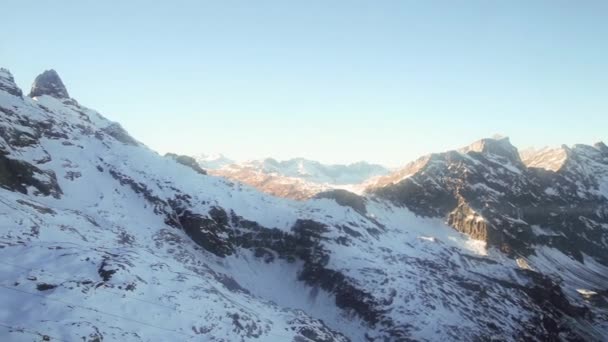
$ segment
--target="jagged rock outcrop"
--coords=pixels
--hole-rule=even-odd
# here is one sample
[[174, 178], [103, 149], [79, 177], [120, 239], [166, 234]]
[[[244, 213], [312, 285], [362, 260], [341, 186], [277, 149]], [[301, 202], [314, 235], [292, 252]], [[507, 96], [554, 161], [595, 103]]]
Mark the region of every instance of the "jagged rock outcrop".
[[63, 83], [63, 82], [55, 70], [51, 69], [50, 70], [46, 70], [41, 74], [37, 76], [32, 85], [32, 89], [30, 90], [29, 97], [35, 97], [45, 95], [51, 96], [58, 99], [66, 99], [70, 98], [68, 91]]
[[608, 147], [605, 143], [601, 141], [594, 144], [594, 147], [598, 150], [603, 154], [608, 155]]
[[523, 163], [522, 162], [517, 148], [512, 145], [508, 137], [498, 137], [496, 138], [488, 138], [479, 140], [460, 150], [463, 153], [475, 152], [480, 154], [497, 158], [504, 163], [511, 163], [517, 167], [521, 167]]
[[126, 130], [118, 123], [112, 123], [101, 130], [107, 134], [111, 136], [117, 140], [125, 144], [135, 146], [139, 144], [134, 138], [130, 136]]
[[0, 152], [0, 186], [26, 194], [28, 194], [28, 190], [34, 189], [33, 194], [41, 194], [45, 196], [52, 196], [58, 199], [62, 193], [57, 181], [56, 176], [54, 172], [49, 170], [45, 171], [41, 170], [35, 166], [23, 161], [9, 158]]
[[342, 206], [349, 207], [361, 214], [364, 215], [366, 214], [366, 199], [361, 196], [346, 190], [337, 189], [322, 192], [314, 196], [314, 198], [322, 199], [323, 198], [331, 199], [335, 200], [338, 204]]
[[0, 91], [4, 91], [8, 93], [15, 96], [21, 97], [23, 96], [22, 91], [16, 84], [13, 76], [8, 69], [0, 68]]
[[495, 231], [489, 228], [484, 218], [469, 206], [465, 200], [461, 199], [459, 205], [452, 211], [448, 214], [447, 223], [459, 231], [468, 235], [475, 239], [486, 241], [492, 241], [497, 238], [488, 235], [495, 234]]
[[165, 156], [173, 159], [177, 162], [188, 167], [189, 167], [199, 174], [205, 175], [208, 173], [203, 169], [202, 169], [196, 160], [192, 157], [184, 155], [179, 155], [172, 153], [166, 153]]
[[58, 99], [65, 99], [70, 98], [66, 88], [58, 74], [55, 70], [51, 69], [45, 71], [41, 74], [37, 76], [33, 84], [30, 92], [28, 96], [31, 97], [36, 97], [46, 95], [54, 97]]

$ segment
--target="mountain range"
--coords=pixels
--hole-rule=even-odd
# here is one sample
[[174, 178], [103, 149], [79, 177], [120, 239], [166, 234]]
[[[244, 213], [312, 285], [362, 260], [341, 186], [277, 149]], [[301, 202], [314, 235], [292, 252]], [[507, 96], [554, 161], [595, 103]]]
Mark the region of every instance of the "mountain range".
[[[520, 152], [505, 138], [482, 139], [464, 148], [428, 155], [394, 171], [367, 164], [351, 165], [353, 173], [341, 167], [327, 167], [300, 159], [283, 162], [266, 160], [238, 166], [229, 163], [212, 168], [196, 158], [174, 154], [161, 155], [142, 144], [118, 124], [72, 99], [58, 74], [51, 69], [37, 77], [27, 97], [7, 69], [0, 69], [0, 301], [0, 341], [295, 341], [608, 341], [608, 147], [602, 143]], [[291, 195], [277, 196], [214, 172], [247, 169], [264, 174], [327, 186], [297, 200]], [[358, 194], [344, 187], [364, 183]]]
[[197, 162], [211, 174], [223, 177], [250, 185], [263, 192], [277, 196], [300, 200], [308, 199], [321, 192], [333, 189], [345, 189], [358, 193], [364, 190], [366, 182], [373, 178], [388, 174], [390, 170], [380, 165], [363, 162], [348, 164], [323, 164], [319, 162], [302, 158], [297, 158], [281, 161], [270, 158], [259, 160], [253, 160], [239, 163], [231, 160], [222, 155], [212, 156], [202, 155], [194, 158]]

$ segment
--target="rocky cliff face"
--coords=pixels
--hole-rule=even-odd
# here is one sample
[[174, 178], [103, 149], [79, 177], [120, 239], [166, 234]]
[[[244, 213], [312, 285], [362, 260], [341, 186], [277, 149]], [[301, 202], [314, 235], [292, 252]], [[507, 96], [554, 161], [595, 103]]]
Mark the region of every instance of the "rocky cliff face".
[[[225, 341], [404, 341], [427, 340], [605, 340], [608, 335], [605, 301], [608, 269], [602, 261], [603, 200], [605, 185], [603, 176], [604, 150], [601, 146], [571, 148], [577, 159], [565, 164], [558, 176], [546, 170], [528, 168], [515, 158], [504, 141], [494, 148], [492, 139], [471, 150], [432, 155], [409, 169], [407, 178], [371, 190], [373, 196], [359, 196], [343, 191], [329, 191], [307, 201], [293, 201], [268, 195], [231, 181], [198, 172], [187, 164], [159, 155], [139, 143], [118, 125], [71, 99], [44, 94], [31, 98], [21, 96], [5, 71], [0, 90], [0, 230], [0, 302], [1, 340], [18, 341], [32, 339], [102, 341], [206, 340]], [[563, 226], [540, 225], [548, 219]], [[585, 247], [571, 246], [568, 241], [580, 241]], [[534, 205], [557, 205], [536, 210]], [[550, 196], [565, 195], [560, 201]]]
[[22, 97], [22, 90], [16, 86], [14, 79], [10, 71], [4, 68], [0, 68], [0, 91], [3, 91], [18, 97]]
[[66, 99], [70, 97], [67, 90], [59, 76], [55, 70], [51, 69], [52, 70], [47, 70], [38, 76], [36, 78], [33, 84], [30, 92], [28, 97], [36, 97], [46, 95], [54, 97], [58, 99]]
[[200, 174], [206, 175], [208, 173], [204, 170], [200, 166], [193, 157], [183, 155], [179, 155], [172, 153], [168, 153], [164, 156], [173, 159], [178, 163], [186, 166], [189, 167], [195, 171]]
[[[370, 193], [407, 207], [421, 215], [444, 218], [454, 228], [513, 255], [530, 255], [537, 245], [556, 247], [578, 260], [583, 260], [583, 253], [604, 264], [608, 263], [608, 231], [602, 227], [608, 227], [608, 194], [605, 187], [608, 171], [608, 154], [599, 146], [576, 145], [572, 148], [564, 147], [560, 150], [543, 150], [540, 154], [528, 155], [525, 163], [521, 160], [516, 148], [511, 145], [507, 139], [484, 139], [460, 150], [433, 155], [402, 179], [389, 176], [370, 189]], [[550, 234], [539, 234], [540, 228], [554, 232]]]

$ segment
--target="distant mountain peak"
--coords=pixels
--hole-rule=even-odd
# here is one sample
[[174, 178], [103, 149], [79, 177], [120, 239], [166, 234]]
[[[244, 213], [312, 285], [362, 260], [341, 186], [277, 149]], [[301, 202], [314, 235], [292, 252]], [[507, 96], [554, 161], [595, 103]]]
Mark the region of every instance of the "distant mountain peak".
[[332, 189], [341, 188], [356, 192], [362, 191], [365, 187], [364, 183], [372, 178], [390, 173], [388, 169], [380, 165], [362, 161], [350, 164], [324, 164], [320, 162], [300, 157], [283, 160], [278, 160], [274, 158], [255, 159], [242, 162], [234, 162], [223, 157], [218, 159], [208, 158], [203, 154], [196, 158], [198, 163], [211, 174], [247, 184], [267, 193], [277, 196], [295, 199], [308, 199], [320, 192]]
[[505, 158], [517, 164], [522, 164], [519, 153], [516, 147], [512, 145], [508, 137], [499, 136], [495, 136], [492, 138], [486, 138], [479, 140], [460, 150], [460, 152], [466, 153], [469, 152], [477, 152], [486, 155], [493, 155]]
[[51, 69], [45, 71], [41, 74], [37, 76], [33, 84], [30, 92], [29, 97], [35, 97], [44, 95], [48, 95], [60, 99], [66, 99], [70, 97], [65, 86], [58, 74], [55, 70]]
[[194, 158], [199, 165], [204, 169], [210, 170], [215, 169], [219, 169], [225, 167], [234, 163], [234, 160], [228, 158], [222, 154], [218, 153], [208, 154], [202, 154], [194, 156]]
[[557, 171], [562, 168], [568, 157], [571, 150], [567, 145], [562, 145], [558, 147], [529, 148], [521, 151], [520, 155], [523, 162], [527, 167], [538, 168], [553, 171]]
[[608, 153], [608, 146], [602, 141], [600, 141], [596, 143], [595, 142], [594, 147], [599, 150], [603, 153]]

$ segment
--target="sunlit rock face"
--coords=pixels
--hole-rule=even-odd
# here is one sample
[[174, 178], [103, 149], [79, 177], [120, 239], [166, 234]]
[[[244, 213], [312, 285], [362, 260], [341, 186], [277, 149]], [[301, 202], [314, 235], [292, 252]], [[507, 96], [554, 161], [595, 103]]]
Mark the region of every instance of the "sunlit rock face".
[[211, 158], [204, 155], [196, 159], [203, 168], [207, 167], [209, 173], [252, 186], [266, 193], [281, 197], [298, 200], [304, 200], [309, 199], [322, 192], [338, 189], [346, 190], [357, 193], [361, 192], [365, 187], [366, 182], [371, 181], [376, 177], [387, 174], [389, 170], [382, 166], [365, 162], [360, 162], [349, 164], [325, 164], [315, 161], [302, 158], [297, 158], [281, 161], [270, 158], [239, 163], [230, 160], [222, 156]]

